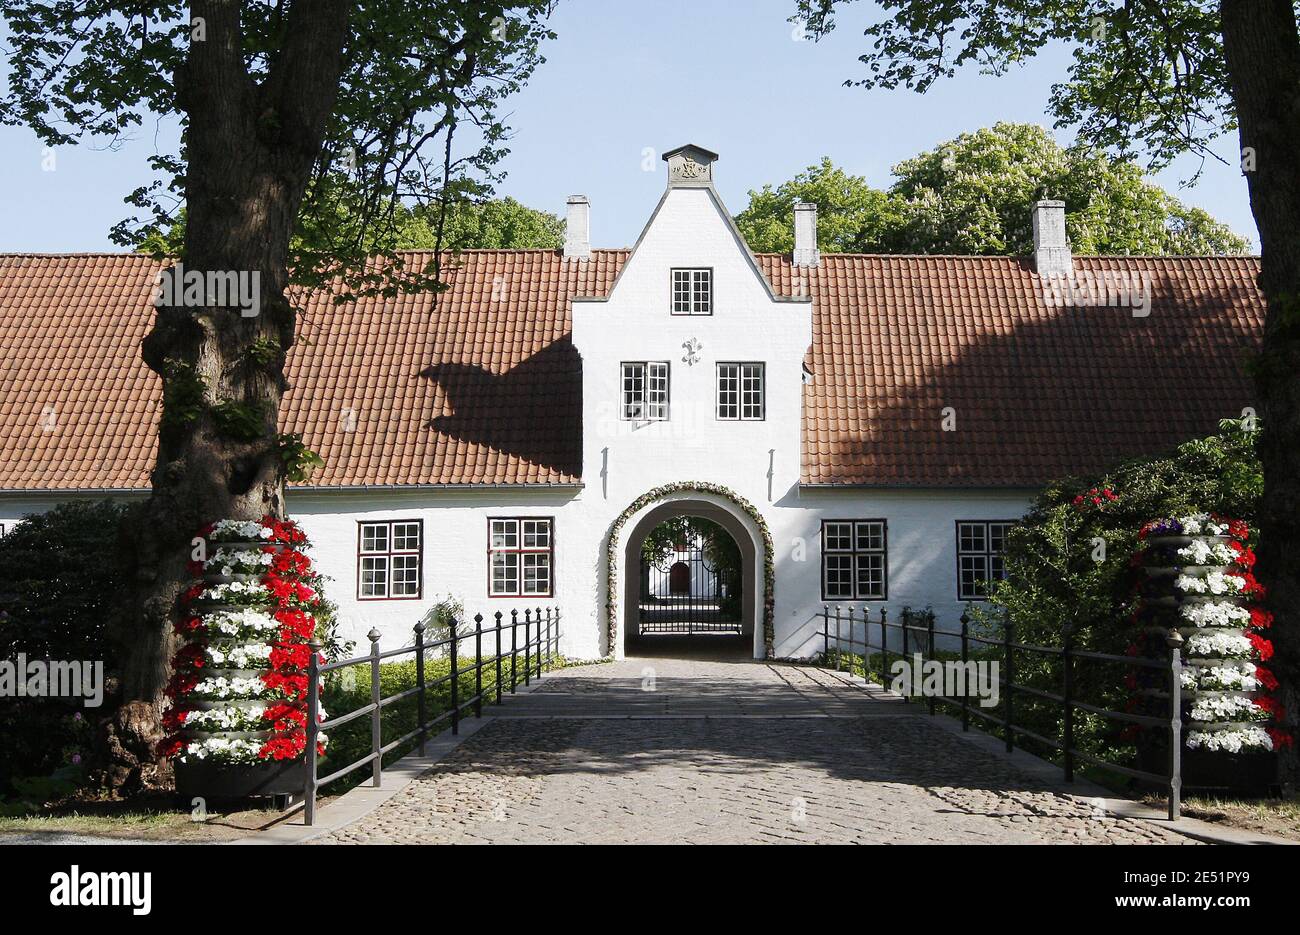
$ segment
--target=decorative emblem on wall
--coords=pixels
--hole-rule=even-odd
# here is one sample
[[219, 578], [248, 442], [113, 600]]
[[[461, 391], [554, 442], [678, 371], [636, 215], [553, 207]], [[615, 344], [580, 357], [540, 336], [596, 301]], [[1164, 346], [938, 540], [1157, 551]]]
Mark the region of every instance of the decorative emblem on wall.
[[701, 360], [698, 351], [702, 350], [702, 344], [695, 338], [690, 338], [682, 343], [682, 346], [686, 352], [681, 360], [689, 366], [692, 366]]
[[688, 155], [685, 155], [680, 164], [678, 173], [680, 178], [687, 179], [695, 179], [704, 176], [705, 172], [705, 167], [701, 164], [697, 162]]

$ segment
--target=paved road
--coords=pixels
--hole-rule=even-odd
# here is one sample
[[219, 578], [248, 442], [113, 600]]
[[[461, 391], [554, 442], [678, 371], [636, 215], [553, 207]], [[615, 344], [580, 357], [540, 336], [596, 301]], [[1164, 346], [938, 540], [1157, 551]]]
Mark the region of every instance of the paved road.
[[556, 672], [531, 693], [507, 699], [489, 724], [370, 815], [316, 843], [676, 843], [1189, 843], [1187, 839], [1143, 822], [1105, 817], [1086, 804], [1057, 792], [926, 718], [920, 708], [882, 693], [873, 696], [825, 670], [718, 658], [704, 661], [638, 658]]

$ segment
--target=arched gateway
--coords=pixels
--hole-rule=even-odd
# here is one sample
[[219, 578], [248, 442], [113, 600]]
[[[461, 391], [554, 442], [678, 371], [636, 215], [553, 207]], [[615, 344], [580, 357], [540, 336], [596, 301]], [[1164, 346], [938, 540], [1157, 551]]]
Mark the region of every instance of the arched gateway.
[[762, 516], [752, 504], [721, 485], [699, 482], [684, 482], [655, 488], [633, 501], [612, 523], [606, 541], [606, 653], [620, 657], [625, 655], [627, 635], [636, 633], [642, 584], [641, 567], [642, 542], [657, 525], [676, 517], [688, 516], [708, 520], [723, 528], [737, 544], [741, 559], [739, 606], [742, 632], [752, 635], [754, 659], [772, 655], [774, 563], [771, 535]]

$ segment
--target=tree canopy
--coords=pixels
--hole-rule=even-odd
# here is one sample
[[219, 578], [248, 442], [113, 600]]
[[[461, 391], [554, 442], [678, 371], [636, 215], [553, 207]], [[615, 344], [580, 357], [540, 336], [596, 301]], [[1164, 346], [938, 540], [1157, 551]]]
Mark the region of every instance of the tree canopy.
[[818, 242], [824, 252], [933, 253], [1024, 255], [1032, 252], [1032, 204], [1047, 197], [1065, 200], [1071, 244], [1079, 254], [1204, 255], [1246, 252], [1250, 244], [1201, 209], [1188, 206], [1144, 178], [1140, 167], [1082, 144], [1062, 148], [1043, 127], [1030, 124], [999, 123], [992, 127], [961, 135], [892, 168], [896, 180], [885, 192], [874, 188], [862, 177], [849, 175], [826, 158], [784, 183], [750, 192], [750, 205], [735, 219], [751, 248], [760, 252], [788, 252], [793, 246], [793, 204], [806, 201], [818, 205]]

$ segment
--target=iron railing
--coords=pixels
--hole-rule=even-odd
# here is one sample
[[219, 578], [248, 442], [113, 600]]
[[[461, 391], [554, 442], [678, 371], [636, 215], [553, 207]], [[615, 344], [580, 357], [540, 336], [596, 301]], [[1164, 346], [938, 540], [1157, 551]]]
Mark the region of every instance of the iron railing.
[[[1000, 651], [999, 687], [1001, 711], [995, 715], [968, 702], [969, 696], [926, 695], [928, 714], [935, 715], [937, 702], [959, 707], [962, 730], [969, 731], [971, 714], [1001, 729], [1008, 754], [1015, 748], [1017, 736], [1030, 739], [1060, 753], [1066, 780], [1073, 783], [1076, 760], [1135, 779], [1164, 785], [1168, 790], [1168, 813], [1171, 820], [1179, 818], [1181, 787], [1181, 657], [1182, 635], [1171, 629], [1166, 637], [1168, 659], [1134, 657], [1076, 649], [1068, 632], [1060, 648], [1016, 642], [1013, 623], [1005, 623], [1000, 640], [970, 635], [968, 614], [960, 615], [961, 631], [936, 628], [933, 615], [928, 615], [926, 626], [890, 622], [882, 607], [878, 624], [870, 621], [865, 607], [857, 619], [851, 605], [845, 618], [838, 607], [822, 607], [823, 635], [827, 664], [834, 655], [836, 669], [841, 669], [845, 646], [851, 655], [861, 646], [864, 675], [873, 650], [881, 654], [882, 688], [890, 668], [889, 630], [901, 631], [902, 658], [908, 658], [914, 649], [927, 658], [935, 658], [935, 637], [952, 637], [960, 640], [960, 660], [964, 668], [970, 661], [971, 643]], [[1075, 662], [1081, 661], [1119, 664], [1168, 672], [1169, 714], [1163, 717], [1108, 709], [1075, 698]], [[1164, 729], [1168, 732], [1169, 749], [1165, 773], [1156, 773], [1114, 763], [1078, 749], [1075, 742], [1076, 713], [1081, 711], [1117, 722]], [[1016, 694], [1061, 706], [1061, 736], [1051, 738], [1015, 722]], [[1061, 660], [1060, 692], [1056, 692], [1016, 682], [1015, 652]], [[853, 638], [855, 620], [861, 625], [863, 640]], [[872, 644], [871, 630], [879, 633], [879, 644]]]
[[[306, 747], [303, 799], [305, 825], [313, 825], [319, 789], [370, 763], [372, 787], [381, 787], [384, 755], [414, 740], [422, 756], [432, 729], [446, 721], [456, 735], [464, 712], [472, 706], [474, 717], [481, 717], [484, 700], [501, 704], [505, 693], [513, 694], [521, 680], [526, 687], [534, 677], [539, 678], [555, 656], [561, 633], [561, 621], [559, 608], [525, 610], [521, 621], [518, 610], [512, 610], [506, 623], [500, 610], [494, 614], [494, 623], [485, 629], [482, 614], [475, 614], [472, 627], [453, 621], [443, 639], [426, 640], [423, 620], [415, 625], [413, 645], [381, 652], [379, 631], [369, 631], [370, 654], [321, 665], [319, 642], [313, 642], [307, 677]], [[371, 725], [370, 753], [320, 778], [319, 774], [318, 738], [321, 732], [369, 716]], [[326, 674], [365, 664], [370, 667], [370, 702], [356, 709], [324, 720], [319, 718], [322, 678]], [[381, 734], [383, 709], [412, 696], [416, 701], [416, 728], [386, 742]], [[387, 696], [381, 694], [381, 663], [413, 654], [416, 667], [415, 685]], [[427, 692], [449, 682], [450, 707], [433, 717], [428, 717]], [[450, 663], [447, 674], [426, 680], [426, 653], [445, 651]], [[467, 673], [474, 673], [474, 694], [462, 700], [460, 681]], [[485, 690], [483, 676], [485, 668], [493, 668], [495, 677]], [[473, 644], [473, 662], [462, 649], [467, 641]], [[484, 652], [485, 636], [492, 645], [489, 655]], [[503, 649], [503, 634], [510, 634], [509, 645]], [[508, 676], [502, 671], [508, 663]]]

